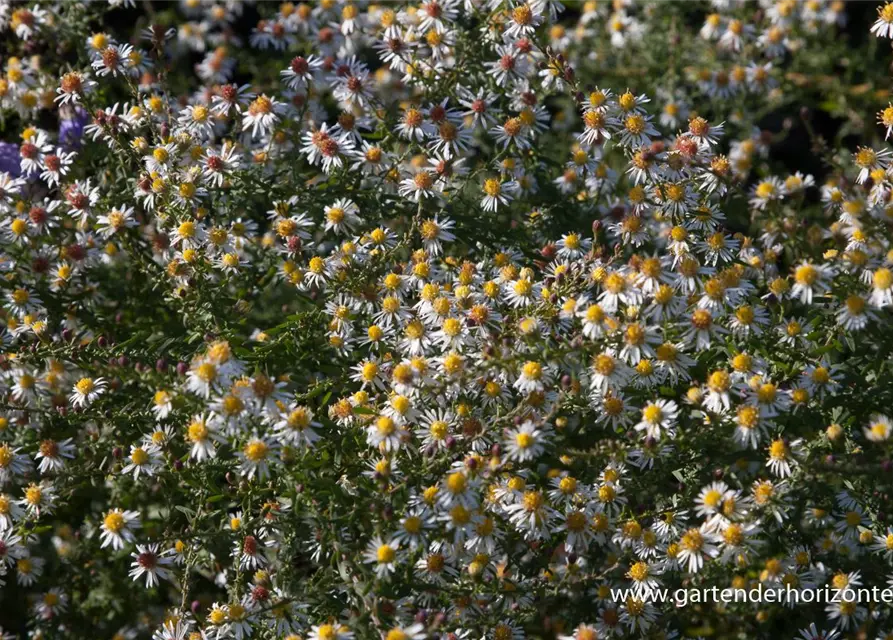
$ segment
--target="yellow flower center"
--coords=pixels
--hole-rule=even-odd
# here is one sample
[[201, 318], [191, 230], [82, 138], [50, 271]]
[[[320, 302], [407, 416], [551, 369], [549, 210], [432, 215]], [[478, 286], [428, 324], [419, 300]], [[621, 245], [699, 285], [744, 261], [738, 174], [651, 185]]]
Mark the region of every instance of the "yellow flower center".
[[521, 449], [527, 449], [534, 444], [534, 439], [532, 435], [526, 432], [522, 432], [517, 434], [515, 439], [517, 446]]
[[759, 418], [759, 412], [755, 407], [749, 406], [743, 406], [738, 408], [737, 413], [737, 421], [740, 426], [745, 429], [752, 429], [757, 426]]
[[256, 440], [247, 444], [244, 449], [244, 453], [247, 459], [253, 462], [259, 462], [263, 460], [267, 457], [269, 450], [268, 445], [262, 441]]
[[36, 506], [40, 504], [42, 499], [42, 489], [38, 485], [32, 484], [25, 490], [25, 498], [27, 503], [31, 505]]
[[195, 443], [205, 441], [209, 435], [209, 429], [203, 421], [196, 420], [189, 424], [187, 430], [187, 436], [189, 440]]
[[378, 365], [375, 363], [370, 361], [365, 363], [362, 368], [361, 374], [363, 379], [367, 381], [371, 381], [378, 375], [379, 369]]
[[501, 191], [501, 182], [497, 179], [493, 178], [489, 178], [484, 182], [483, 189], [486, 194], [491, 197], [495, 197], [499, 195]]
[[92, 379], [88, 378], [81, 378], [76, 384], [75, 386], [78, 392], [83, 395], [87, 395], [91, 393], [95, 388], [95, 384]]
[[145, 464], [149, 461], [149, 455], [143, 448], [139, 447], [134, 449], [130, 456], [132, 463], [138, 466], [141, 466]]
[[651, 404], [646, 406], [642, 413], [644, 421], [651, 423], [659, 423], [663, 418], [663, 412], [660, 406], [655, 404]]
[[534, 380], [539, 380], [542, 376], [543, 372], [542, 367], [539, 363], [532, 361], [528, 361], [523, 367], [522, 371], [524, 376], [529, 379]]
[[680, 541], [681, 546], [686, 550], [695, 552], [701, 549], [703, 545], [703, 537], [699, 530], [695, 529], [689, 529], [682, 537]]
[[624, 125], [628, 132], [634, 135], [639, 135], [645, 130], [646, 124], [644, 117], [638, 114], [630, 114], [625, 120]]
[[723, 538], [725, 543], [731, 546], [739, 546], [743, 541], [744, 537], [742, 529], [738, 524], [731, 524], [723, 533]]
[[649, 569], [647, 563], [639, 561], [633, 564], [630, 568], [628, 574], [631, 579], [638, 582], [646, 580], [649, 575]]
[[396, 550], [389, 545], [385, 544], [378, 547], [376, 553], [377, 563], [383, 564], [392, 563], [396, 557]]
[[537, 491], [526, 491], [522, 498], [522, 507], [528, 512], [535, 512], [542, 508], [545, 501], [543, 495]]
[[696, 309], [692, 315], [691, 322], [694, 327], [699, 330], [708, 330], [712, 325], [712, 314], [705, 309]]
[[727, 391], [731, 386], [731, 379], [727, 371], [719, 370], [714, 372], [709, 376], [707, 385], [710, 390], [720, 393]]
[[862, 168], [867, 168], [872, 166], [876, 162], [877, 156], [876, 152], [872, 149], [864, 146], [857, 151], [854, 157], [855, 163]]
[[874, 272], [872, 279], [873, 288], [880, 290], [885, 290], [890, 289], [893, 284], [893, 271], [887, 268], [881, 268]]
[[0, 468], [5, 468], [9, 467], [13, 460], [15, 456], [12, 450], [8, 444], [0, 445]]
[[104, 519], [104, 525], [107, 530], [113, 533], [118, 533], [124, 528], [125, 520], [122, 514], [113, 510], [107, 514]]
[[396, 426], [393, 420], [387, 416], [380, 416], [376, 422], [376, 428], [379, 434], [383, 436], [389, 436], [395, 432]]
[[813, 285], [819, 278], [819, 273], [817, 269], [811, 265], [803, 265], [797, 268], [795, 272], [795, 279], [797, 283], [804, 285]]
[[210, 382], [216, 379], [217, 373], [217, 369], [215, 365], [210, 363], [202, 363], [196, 371], [197, 377], [204, 382]]
[[772, 459], [779, 460], [785, 460], [788, 456], [788, 448], [786, 443], [780, 439], [776, 439], [770, 445], [769, 450], [769, 454]]
[[763, 199], [767, 199], [775, 195], [776, 191], [776, 187], [775, 184], [769, 181], [763, 181], [758, 185], [756, 189], [756, 196]]
[[635, 107], [636, 103], [635, 97], [631, 92], [626, 92], [620, 96], [618, 100], [618, 104], [624, 111], [628, 111]]

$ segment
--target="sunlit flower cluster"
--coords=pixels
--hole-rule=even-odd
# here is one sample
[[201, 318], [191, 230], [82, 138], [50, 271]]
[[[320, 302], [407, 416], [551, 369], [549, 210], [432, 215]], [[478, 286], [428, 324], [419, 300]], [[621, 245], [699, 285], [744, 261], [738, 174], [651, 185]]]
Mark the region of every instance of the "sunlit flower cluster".
[[[568, 7], [555, 0], [427, 0], [417, 3], [322, 2], [14, 3], [0, 0], [0, 146], [0, 639], [25, 638], [383, 640], [657, 637], [891, 637], [890, 606], [845, 597], [806, 606], [767, 602], [681, 607], [654, 598], [659, 589], [710, 587], [808, 592], [893, 584], [893, 461], [893, 244], [893, 107], [888, 103], [889, 61], [864, 63], [893, 32], [893, 4], [846, 45], [847, 5], [823, 0], [683, 3], [587, 2]], [[816, 110], [845, 123], [822, 130]]]

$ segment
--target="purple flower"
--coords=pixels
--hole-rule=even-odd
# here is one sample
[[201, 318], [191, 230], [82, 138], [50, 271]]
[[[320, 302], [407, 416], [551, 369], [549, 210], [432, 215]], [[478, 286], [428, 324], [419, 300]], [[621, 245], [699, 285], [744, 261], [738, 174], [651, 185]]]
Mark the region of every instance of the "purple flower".
[[0, 172], [5, 172], [14, 177], [19, 177], [21, 173], [20, 161], [19, 146], [13, 143], [4, 142], [0, 142]]
[[79, 108], [75, 112], [71, 118], [60, 121], [58, 136], [60, 142], [65, 149], [79, 148], [84, 128], [89, 120], [86, 111]]

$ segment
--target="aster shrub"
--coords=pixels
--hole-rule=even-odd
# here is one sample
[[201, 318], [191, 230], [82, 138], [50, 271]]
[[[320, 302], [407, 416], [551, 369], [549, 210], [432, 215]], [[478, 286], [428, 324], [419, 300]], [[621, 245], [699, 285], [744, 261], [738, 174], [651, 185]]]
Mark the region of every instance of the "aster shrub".
[[[893, 159], [889, 95], [893, 6], [809, 0], [563, 3], [553, 0], [426, 0], [404, 3], [333, 0], [302, 4], [223, 1], [0, 2], [0, 638], [204, 640], [519, 640], [523, 638], [890, 638], [891, 603], [857, 590], [889, 587], [893, 557], [893, 412]], [[659, 594], [717, 588], [763, 593], [754, 601], [668, 600]]]

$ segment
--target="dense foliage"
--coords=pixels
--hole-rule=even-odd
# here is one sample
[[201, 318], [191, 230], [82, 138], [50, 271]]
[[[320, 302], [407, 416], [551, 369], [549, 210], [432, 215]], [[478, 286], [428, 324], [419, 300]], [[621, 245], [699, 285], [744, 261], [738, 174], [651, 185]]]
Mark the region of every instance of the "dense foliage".
[[331, 0], [315, 3], [64, 1], [21, 4], [0, 0], [0, 553], [0, 638], [415, 640], [644, 637], [787, 638], [888, 638], [893, 631], [890, 605], [845, 597], [816, 604], [659, 602], [654, 590], [711, 587], [817, 590], [881, 586], [892, 580], [893, 404], [893, 152], [885, 141], [893, 130], [889, 97], [893, 3], [877, 9], [820, 0], [560, 4], [557, 0], [431, 0], [405, 4]]

